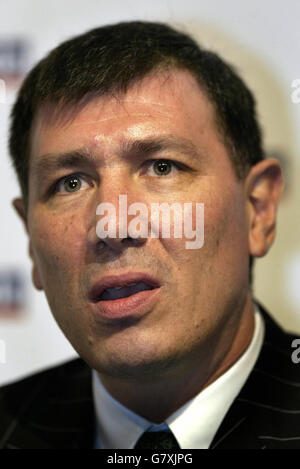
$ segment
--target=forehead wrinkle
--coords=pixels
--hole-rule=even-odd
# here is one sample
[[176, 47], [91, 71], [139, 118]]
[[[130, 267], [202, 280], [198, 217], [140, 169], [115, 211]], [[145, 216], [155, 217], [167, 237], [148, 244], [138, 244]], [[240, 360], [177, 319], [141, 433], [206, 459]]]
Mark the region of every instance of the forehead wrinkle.
[[[142, 118], [148, 117], [155, 118], [163, 117], [171, 119], [174, 111], [176, 109], [175, 106], [167, 106], [162, 104], [156, 103], [140, 102], [140, 106], [144, 108], [146, 106], [150, 109], [137, 109], [137, 106], [134, 110], [123, 108], [124, 114], [120, 114], [119, 110], [117, 109], [111, 111], [111, 115], [104, 117], [102, 115], [106, 110], [100, 107], [98, 111], [96, 116], [88, 118], [82, 118], [82, 122], [80, 121], [81, 117], [79, 113], [73, 117], [73, 121], [70, 117], [67, 121], [67, 119], [63, 122], [63, 126], [67, 127], [70, 125], [75, 128], [78, 127], [82, 127], [82, 125], [92, 125], [104, 123], [119, 120], [123, 117]], [[54, 125], [60, 126], [61, 123], [58, 120]], [[80, 120], [79, 122], [75, 123], [76, 119]]]
[[[164, 115], [172, 116], [176, 106], [141, 97], [134, 99], [129, 99], [125, 96], [121, 101], [114, 102], [113, 99], [108, 97], [104, 99], [102, 97], [96, 98], [92, 101], [80, 106], [67, 106], [60, 109], [50, 104], [45, 104], [38, 110], [38, 117], [34, 118], [41, 128], [47, 129], [49, 125], [54, 127], [67, 127], [71, 125], [74, 127], [82, 126], [83, 122], [76, 123], [77, 119], [81, 119], [82, 115], [88, 111], [91, 104], [99, 103], [98, 109], [93, 111], [94, 116], [83, 119], [85, 125], [91, 125], [99, 123], [112, 121], [120, 118], [120, 107], [126, 116], [139, 117], [152, 116], [157, 115], [157, 117]], [[103, 118], [103, 114], [107, 113], [107, 107], [110, 107], [110, 115]], [[134, 105], [134, 110], [130, 107]]]

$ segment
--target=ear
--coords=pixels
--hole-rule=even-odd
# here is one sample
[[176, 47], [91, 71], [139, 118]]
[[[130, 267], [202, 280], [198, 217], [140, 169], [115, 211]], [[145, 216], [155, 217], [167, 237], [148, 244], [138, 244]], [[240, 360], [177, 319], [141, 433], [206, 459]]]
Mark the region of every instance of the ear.
[[35, 287], [39, 290], [43, 290], [42, 282], [41, 282], [39, 273], [33, 250], [28, 226], [27, 211], [24, 199], [20, 198], [13, 199], [13, 205], [17, 213], [21, 219], [24, 225], [27, 234], [29, 238], [29, 254], [32, 261], [32, 280]]
[[245, 185], [247, 193], [247, 198], [249, 221], [249, 253], [255, 257], [261, 257], [266, 254], [274, 241], [276, 221], [276, 213], [279, 200], [284, 185], [282, 171], [279, 162], [273, 158], [267, 158], [252, 167], [247, 176]]

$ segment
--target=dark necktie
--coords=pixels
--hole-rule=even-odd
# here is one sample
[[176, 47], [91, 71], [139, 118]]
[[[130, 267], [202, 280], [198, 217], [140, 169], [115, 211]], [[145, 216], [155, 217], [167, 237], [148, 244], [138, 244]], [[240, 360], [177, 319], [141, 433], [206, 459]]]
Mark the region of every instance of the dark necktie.
[[172, 432], [167, 431], [163, 431], [153, 432], [148, 431], [143, 433], [143, 434], [137, 442], [134, 449], [180, 449], [180, 447]]

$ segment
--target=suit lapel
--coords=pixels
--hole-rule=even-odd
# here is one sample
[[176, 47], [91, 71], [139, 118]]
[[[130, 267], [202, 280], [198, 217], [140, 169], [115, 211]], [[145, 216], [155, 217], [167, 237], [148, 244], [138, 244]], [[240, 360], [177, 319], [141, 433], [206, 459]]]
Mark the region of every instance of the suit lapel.
[[299, 371], [291, 359], [291, 344], [293, 337], [282, 330], [268, 314], [261, 305], [258, 305], [265, 323], [265, 335], [261, 351], [257, 361], [244, 386], [230, 408], [216, 434], [210, 447], [212, 449], [240, 449], [295, 448], [295, 437], [299, 432], [300, 398], [299, 388], [300, 386]]

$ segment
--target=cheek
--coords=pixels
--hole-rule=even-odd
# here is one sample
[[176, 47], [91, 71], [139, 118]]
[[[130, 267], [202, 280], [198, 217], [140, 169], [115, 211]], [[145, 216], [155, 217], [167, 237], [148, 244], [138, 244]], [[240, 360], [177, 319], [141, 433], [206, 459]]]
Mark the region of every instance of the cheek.
[[32, 225], [31, 234], [31, 238], [35, 259], [37, 263], [40, 275], [45, 280], [44, 284], [49, 285], [47, 278], [56, 284], [69, 276], [72, 272], [76, 271], [79, 264], [83, 248], [83, 237], [82, 230], [74, 217], [67, 217], [39, 214], [35, 219]]
[[204, 281], [215, 276], [224, 277], [224, 271], [228, 278], [247, 272], [248, 256], [248, 240], [246, 215], [242, 191], [237, 187], [234, 194], [232, 188], [220, 193], [210, 190], [203, 191], [203, 196], [197, 200], [204, 203], [196, 209], [196, 200], [192, 201], [191, 222], [187, 224], [192, 227], [193, 238], [188, 237], [180, 239], [171, 238], [162, 240], [167, 252], [171, 255], [178, 269], [178, 273], [186, 271], [186, 277], [201, 277]]
[[238, 282], [247, 280], [248, 262], [248, 238], [247, 223], [245, 207], [243, 196], [238, 187], [236, 191], [230, 190], [223, 194], [212, 202], [206, 204], [205, 231], [205, 237], [206, 255], [213, 270], [215, 275], [222, 276], [224, 282]]

